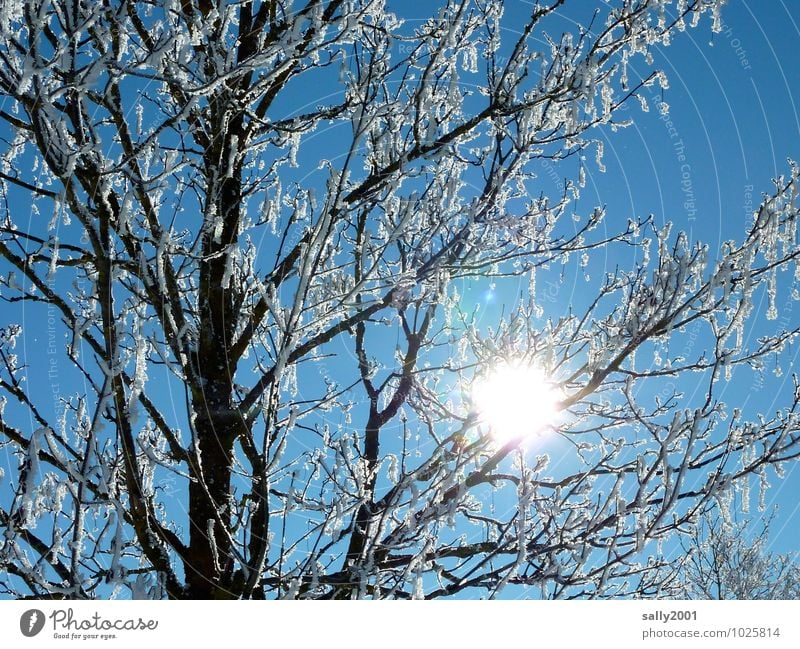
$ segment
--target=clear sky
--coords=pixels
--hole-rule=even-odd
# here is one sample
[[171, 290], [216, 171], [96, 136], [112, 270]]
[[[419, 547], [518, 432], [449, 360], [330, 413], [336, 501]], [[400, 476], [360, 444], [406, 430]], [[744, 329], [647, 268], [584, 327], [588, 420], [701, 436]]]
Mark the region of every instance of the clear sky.
[[[708, 29], [693, 30], [678, 36], [672, 46], [656, 53], [654, 62], [668, 73], [670, 85], [663, 98], [670, 106], [669, 122], [652, 109], [644, 116], [633, 102], [629, 106], [637, 125], [609, 139], [607, 174], [592, 174], [597, 199], [614, 205], [618, 215], [652, 213], [660, 220], [671, 221], [715, 250], [727, 239], [740, 240], [764, 192], [772, 192], [771, 179], [788, 171], [787, 159], [800, 160], [800, 69], [793, 64], [800, 39], [800, 6], [797, 2], [732, 0], [723, 9], [724, 31], [710, 36]], [[766, 413], [786, 405], [797, 358], [795, 347], [784, 354], [786, 371], [782, 377], [769, 376], [762, 383], [744, 368], [727, 387], [720, 386], [719, 398], [733, 406]], [[800, 466], [793, 464], [783, 481], [774, 481], [767, 498], [768, 510], [773, 503], [780, 506], [780, 515], [773, 525], [772, 538], [776, 551], [798, 551], [797, 533], [800, 528]], [[783, 287], [778, 300], [778, 320], [768, 324], [761, 317], [759, 326], [747, 332], [751, 339], [789, 323], [795, 326], [800, 318], [797, 305], [789, 298], [792, 276], [788, 272], [781, 277]], [[759, 515], [754, 503], [751, 515]]]
[[[644, 114], [636, 102], [629, 102], [627, 110], [635, 125], [610, 136], [605, 145], [605, 174], [588, 164], [589, 181], [580, 201], [586, 206], [597, 203], [608, 205], [609, 223], [622, 223], [621, 219], [654, 214], [658, 222], [670, 221], [716, 251], [726, 239], [740, 240], [764, 192], [772, 192], [771, 179], [788, 171], [787, 159], [800, 160], [800, 69], [794, 63], [800, 39], [800, 6], [797, 2], [741, 0], [730, 0], [722, 10], [723, 32], [712, 35], [707, 25], [676, 36], [672, 45], [654, 52], [655, 65], [666, 71], [670, 87], [662, 93], [657, 87], [645, 91], [650, 111]], [[744, 368], [727, 387], [720, 385], [719, 399], [751, 411], [769, 412], [786, 404], [791, 388], [791, 371], [796, 368], [796, 348], [783, 354], [787, 370], [781, 378], [769, 376], [762, 382]], [[800, 528], [800, 466], [794, 464], [783, 481], [773, 481], [766, 505], [778, 504], [781, 512], [771, 531], [776, 551], [798, 551], [797, 533]], [[783, 290], [779, 294], [777, 322], [765, 323], [747, 333], [753, 339], [782, 325], [796, 325], [800, 317], [796, 303], [789, 299], [790, 273], [782, 275]], [[581, 276], [574, 270], [550, 301], [554, 309], [583, 293]], [[669, 105], [669, 116], [662, 115], [656, 105], [663, 100]], [[512, 11], [528, 3], [507, 3]], [[760, 516], [754, 503], [751, 510], [753, 516]]]
[[[605, 144], [605, 174], [598, 171], [591, 152], [587, 156], [587, 182], [576, 211], [585, 212], [595, 204], [607, 205], [608, 223], [619, 225], [627, 219], [653, 214], [659, 223], [671, 222], [695, 239], [709, 244], [712, 254], [728, 239], [740, 241], [764, 193], [772, 193], [772, 178], [789, 172], [788, 158], [800, 161], [800, 68], [794, 64], [800, 39], [800, 3], [782, 1], [730, 0], [722, 10], [723, 32], [712, 34], [708, 24], [677, 34], [671, 46], [654, 50], [654, 65], [667, 73], [670, 87], [662, 92], [657, 85], [644, 91], [649, 110], [644, 112], [637, 101], [629, 102], [625, 112], [635, 121], [631, 127], [608, 135]], [[786, 405], [791, 391], [791, 372], [796, 370], [797, 348], [790, 348], [783, 356], [785, 373], [779, 378], [768, 372], [762, 381], [746, 368], [738, 369], [731, 384], [717, 386], [719, 399], [750, 413], [769, 413]], [[780, 512], [772, 526], [773, 550], [799, 552], [798, 535], [800, 528], [800, 464], [790, 465], [782, 481], [773, 480], [766, 497], [767, 511], [777, 504]], [[545, 316], [557, 316], [564, 304], [580, 304], [592, 293], [580, 270], [574, 264], [558, 282], [555, 277], [544, 289]], [[798, 326], [800, 310], [789, 294], [793, 280], [788, 272], [782, 276], [778, 302], [778, 320], [768, 323], [760, 316], [758, 326], [747, 331], [752, 340], [781, 326]], [[562, 175], [543, 162], [541, 181], [555, 191], [562, 181]], [[576, 16], [566, 12], [564, 21], [585, 16], [596, 6], [611, 3], [575, 3]], [[509, 30], [513, 32], [514, 12], [527, 13], [530, 2], [508, 2]], [[754, 482], [750, 517], [759, 517]], [[688, 405], [692, 400], [692, 386], [684, 386]], [[659, 110], [660, 101], [669, 104], [668, 115]], [[604, 268], [588, 268], [589, 274], [600, 275]], [[639, 77], [648, 71], [638, 62]], [[764, 312], [766, 306], [757, 304], [756, 311]]]
[[[676, 36], [671, 47], [654, 51], [654, 64], [667, 72], [670, 86], [663, 93], [654, 87], [644, 92], [650, 110], [645, 113], [635, 100], [625, 109], [635, 125], [606, 137], [604, 174], [597, 169], [593, 152], [586, 152], [587, 185], [575, 210], [586, 214], [596, 205], [606, 205], [609, 231], [630, 219], [653, 214], [659, 223], [670, 221], [716, 251], [725, 239], [741, 239], [763, 192], [771, 192], [771, 178], [788, 171], [787, 157], [800, 161], [800, 67], [796, 65], [796, 53], [800, 40], [800, 3], [781, 0], [730, 0], [723, 10], [724, 31], [712, 36], [707, 18], [701, 27]], [[797, 540], [800, 527], [800, 464], [793, 465], [768, 493], [767, 506], [780, 505], [780, 514], [772, 531], [776, 551], [799, 550]], [[792, 370], [761, 382], [744, 375], [720, 391], [720, 398], [750, 411], [769, 412], [784, 405]], [[40, 306], [34, 315], [20, 314], [29, 324], [18, 352], [31, 367], [30, 390], [40, 399], [50, 399], [54, 381], [46, 379], [49, 361], [47, 320]], [[606, 270], [599, 265], [586, 270], [591, 279], [587, 282], [583, 270], [572, 264], [558, 282], [555, 274], [541, 285], [544, 317], [557, 317], [566, 304], [581, 304], [592, 294], [592, 284]], [[465, 299], [481, 304], [488, 317], [519, 292], [513, 284], [477, 284], [464, 286]], [[789, 274], [783, 276], [778, 320], [749, 332], [754, 337], [778, 326], [800, 322], [800, 307], [788, 299]], [[510, 36], [533, 4], [523, 0], [507, 1], [506, 36]], [[429, 16], [431, 1], [394, 1], [398, 12], [405, 17]], [[556, 192], [564, 179], [560, 169], [543, 162], [541, 173], [542, 190]], [[565, 27], [591, 13], [591, 8], [608, 4], [580, 0], [562, 16]], [[176, 403], [175, 416], [180, 418], [184, 395], [174, 391], [175, 381], [164, 381], [163, 403]], [[298, 96], [314, 105], [329, 90], [297, 88]], [[0, 467], [13, 476], [16, 460], [0, 454]], [[0, 502], [8, 502], [9, 481], [0, 481]], [[330, 138], [309, 149], [309, 156], [320, 155]], [[69, 371], [62, 362], [61, 390], [68, 382]], [[794, 362], [794, 348], [785, 354], [786, 365]], [[659, 111], [660, 101], [669, 105], [668, 115]], [[632, 72], [647, 74], [639, 61]], [[2, 314], [0, 325], [15, 318]], [[758, 516], [754, 496], [753, 515]], [[159, 380], [155, 370], [150, 379]]]
[[[773, 192], [772, 178], [789, 172], [787, 159], [800, 160], [800, 68], [794, 64], [800, 39], [800, 4], [782, 1], [730, 0], [722, 10], [723, 32], [712, 34], [707, 18], [699, 28], [677, 33], [671, 46], [654, 50], [654, 65], [667, 73], [670, 88], [662, 92], [657, 85], [644, 90], [648, 112], [635, 100], [628, 103], [624, 113], [633, 119], [633, 125], [605, 137], [605, 172], [598, 171], [592, 150], [586, 153], [587, 184], [575, 208], [584, 214], [596, 205], [606, 205], [609, 232], [631, 219], [653, 214], [657, 223], [673, 222], [675, 229], [685, 230], [692, 240], [707, 242], [713, 255], [727, 239], [741, 241], [763, 194]], [[792, 388], [791, 375], [798, 359], [796, 346], [783, 353], [784, 374], [778, 378], [768, 370], [762, 379], [746, 368], [737, 369], [731, 383], [717, 385], [719, 399], [752, 415], [757, 412], [768, 414], [787, 405]], [[777, 504], [780, 513], [772, 525], [772, 549], [779, 552], [800, 551], [797, 534], [800, 529], [800, 464], [790, 465], [783, 480], [774, 480], [766, 498], [767, 513]], [[585, 270], [592, 277], [587, 283], [583, 270], [573, 263], [538, 284], [545, 317], [558, 317], [567, 305], [582, 305], [593, 294], [592, 282], [620, 260], [609, 256], [606, 269], [598, 264]], [[781, 276], [777, 321], [764, 321], [765, 303], [756, 304], [758, 325], [747, 330], [750, 341], [779, 327], [798, 326], [800, 309], [790, 297], [791, 273]], [[495, 282], [465, 286], [464, 296], [481, 304], [487, 321], [524, 288], [513, 281], [509, 285]], [[588, 2], [568, 3], [562, 17], [564, 29], [572, 29], [595, 9], [612, 3]], [[511, 36], [530, 10], [532, 2], [506, 2], [506, 36]], [[540, 175], [543, 191], [558, 192], [564, 181], [560, 168], [543, 161]], [[758, 518], [756, 477], [753, 482], [749, 517]], [[412, 17], [416, 6], [424, 16], [427, 3], [410, 2], [401, 13]], [[631, 71], [631, 78], [648, 74], [640, 59]], [[693, 403], [694, 387], [684, 383], [686, 407]], [[553, 455], [556, 470], [559, 444], [552, 440], [545, 449]], [[703, 338], [679, 344], [700, 350]], [[666, 115], [658, 107], [663, 101], [670, 107]]]

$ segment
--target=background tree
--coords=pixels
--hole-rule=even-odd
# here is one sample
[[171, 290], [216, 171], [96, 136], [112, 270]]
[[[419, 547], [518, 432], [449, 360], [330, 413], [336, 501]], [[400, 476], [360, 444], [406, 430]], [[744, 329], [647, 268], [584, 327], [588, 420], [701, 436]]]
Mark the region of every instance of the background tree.
[[[649, 220], [608, 225], [602, 207], [573, 216], [590, 148], [602, 168], [602, 136], [620, 126], [615, 111], [647, 85], [667, 83], [658, 70], [637, 79], [632, 66], [649, 63], [649, 49], [708, 14], [719, 29], [718, 2], [625, 0], [586, 15], [584, 26], [553, 33], [564, 0], [535, 5], [517, 35], [502, 38], [502, 1], [442, 1], [424, 22], [405, 24], [383, 0], [83, 2], [78, 0], [10, 0], [0, 10], [0, 53], [3, 300], [3, 312], [0, 435], [11, 472], [4, 479], [0, 511], [2, 586], [14, 596], [222, 598], [306, 597], [311, 598], [497, 596], [504, 587], [528, 587], [541, 597], [657, 596], [666, 575], [649, 542], [679, 531], [742, 476], [770, 471], [798, 454], [797, 389], [784, 410], [751, 419], [715, 399], [718, 383], [738, 364], [756, 365], [797, 335], [791, 327], [752, 342], [745, 335], [755, 297], [767, 290], [773, 318], [778, 270], [796, 264], [796, 169], [767, 197], [740, 243], [727, 242], [717, 254]], [[525, 377], [530, 366], [546, 378], [527, 387], [532, 395], [549, 394], [558, 417], [501, 434], [472, 389], [510, 368]], [[564, 263], [589, 264], [596, 255], [603, 266], [586, 307], [543, 314], [535, 278]], [[473, 278], [514, 278], [524, 294], [489, 326], [461, 306], [459, 291]], [[528, 453], [528, 434], [545, 425], [570, 447], [569, 460], [550, 467], [547, 455]], [[695, 404], [678, 391], [654, 397], [647, 386], [685, 375], [703, 388]], [[544, 194], [532, 163], [559, 163], [565, 177], [560, 195]], [[692, 325], [709, 350], [686, 359], [667, 350]], [[19, 359], [13, 347], [38, 329], [49, 356]], [[61, 389], [56, 403], [41, 388], [55, 358]], [[604, 271], [609, 253], [631, 263]], [[659, 367], [642, 358], [657, 352], [667, 359]]]
[[750, 520], [726, 520], [722, 517], [705, 514], [698, 522], [693, 535], [684, 541], [685, 558], [676, 576], [675, 585], [677, 592], [690, 599], [727, 599], [744, 600], [767, 599], [800, 599], [800, 569], [796, 555], [776, 553], [770, 550], [770, 527], [774, 514], [760, 521], [760, 529]]

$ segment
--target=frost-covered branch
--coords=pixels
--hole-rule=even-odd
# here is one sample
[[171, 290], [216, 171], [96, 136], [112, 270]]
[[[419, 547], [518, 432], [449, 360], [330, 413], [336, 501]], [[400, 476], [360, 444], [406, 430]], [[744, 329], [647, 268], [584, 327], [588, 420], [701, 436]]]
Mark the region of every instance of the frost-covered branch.
[[[689, 529], [704, 510], [757, 476], [761, 491], [800, 450], [797, 385], [775, 412], [728, 411], [718, 394], [739, 370], [759, 374], [793, 342], [800, 328], [778, 316], [782, 269], [797, 269], [797, 168], [779, 180], [740, 239], [713, 250], [668, 226], [577, 207], [589, 163], [603, 170], [603, 140], [627, 124], [618, 110], [655, 83], [667, 89], [667, 77], [652, 66], [651, 50], [689, 27], [720, 29], [720, 2], [709, 0], [620, 0], [557, 32], [559, 12], [580, 2], [537, 3], [507, 39], [507, 4], [497, 0], [442, 0], [419, 22], [385, 0], [76, 3], [59, 0], [11, 0], [0, 10], [0, 299], [0, 446], [17, 469], [0, 480], [0, 562], [5, 590], [18, 596], [222, 598], [311, 598], [501, 596], [506, 588], [548, 598], [657, 596], [667, 590], [671, 571], [653, 546]], [[542, 367], [560, 396], [552, 434], [562, 456], [530, 451], [520, 436], [498, 442], [474, 405], [471, 388], [493, 367], [508, 360]], [[542, 283], [568, 264], [595, 276], [590, 298], [553, 311], [542, 302]], [[513, 277], [519, 296], [484, 321], [462, 296], [473, 282], [502, 283]], [[18, 358], [19, 335], [42, 337], [45, 358]], [[555, 192], [540, 182], [543, 161], [564, 179]], [[761, 317], [771, 324], [754, 342], [747, 334]]]

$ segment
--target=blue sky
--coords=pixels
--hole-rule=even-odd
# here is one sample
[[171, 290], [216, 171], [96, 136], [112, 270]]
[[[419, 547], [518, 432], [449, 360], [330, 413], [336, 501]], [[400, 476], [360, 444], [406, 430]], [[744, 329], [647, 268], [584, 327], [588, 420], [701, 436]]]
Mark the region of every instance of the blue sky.
[[[625, 110], [635, 125], [605, 137], [605, 173], [598, 171], [592, 150], [586, 153], [587, 184], [575, 210], [586, 214], [596, 205], [606, 205], [609, 231], [628, 220], [653, 214], [659, 224], [668, 221], [717, 250], [724, 239], [740, 239], [762, 193], [771, 191], [770, 179], [788, 170], [787, 158], [800, 159], [800, 120], [794, 102], [800, 103], [800, 70], [795, 64], [800, 8], [796, 3], [731, 0], [723, 10], [724, 32], [712, 35], [706, 18], [700, 28], [676, 35], [672, 47], [654, 51], [655, 66], [665, 69], [670, 83], [668, 90], [645, 89], [650, 111], [644, 113], [635, 100]], [[54, 384], [61, 390], [80, 378], [62, 361], [57, 381], [49, 377], [47, 310], [41, 306], [18, 312], [27, 327], [19, 352], [30, 365], [30, 392], [53, 405]], [[577, 265], [569, 265], [563, 275], [555, 268], [540, 284], [546, 317], [557, 317], [566, 304], [583, 304], [606, 268], [596, 262], [587, 281]], [[779, 504], [781, 513], [773, 527], [774, 549], [781, 551], [797, 550], [796, 538], [800, 523], [800, 508], [794, 495], [800, 488], [800, 467], [791, 467], [784, 482], [776, 482], [768, 495], [768, 506]], [[768, 411], [783, 406], [790, 374], [761, 383], [743, 374], [721, 392], [722, 399], [752, 411]], [[491, 321], [503, 305], [514, 301], [520, 287], [511, 279], [492, 288], [489, 282], [464, 283], [463, 294], [486, 312], [484, 323]], [[184, 418], [181, 387], [152, 369], [151, 379], [164, 385], [159, 397], [179, 422]], [[336, 133], [326, 133], [319, 143], [308, 148], [308, 160], [296, 172], [306, 183], [315, 175], [307, 166], [336, 141]], [[564, 166], [541, 164], [542, 191], [556, 191], [565, 171], [574, 171], [571, 161]], [[506, 36], [513, 36], [513, 26], [529, 13], [532, 3], [519, 0], [507, 1]], [[784, 275], [778, 317], [797, 324], [800, 310], [784, 300], [791, 277]], [[326, 95], [322, 88], [296, 88], [297, 106], [321, 101]], [[430, 2], [395, 2], [404, 16], [428, 15]], [[563, 25], [569, 28], [571, 18], [583, 19], [594, 5], [603, 6], [606, 2], [578, 2], [576, 15], [564, 14]], [[0, 456], [6, 475], [13, 475], [17, 460]], [[750, 335], [769, 332], [777, 323], [761, 323]], [[0, 482], [0, 501], [7, 502], [9, 482]], [[658, 112], [658, 102], [669, 103], [668, 117]], [[182, 517], [180, 501], [172, 504], [176, 517]], [[647, 73], [639, 60], [631, 72]], [[353, 416], [355, 423], [363, 412], [356, 406]], [[608, 266], [620, 260], [607, 257]], [[785, 358], [793, 361], [794, 349]], [[345, 358], [353, 350], [342, 349]]]
[[[671, 222], [695, 239], [709, 244], [712, 254], [726, 239], [740, 240], [763, 194], [772, 191], [771, 179], [788, 171], [787, 159], [800, 160], [800, 92], [800, 69], [793, 63], [799, 38], [800, 7], [797, 3], [730, 0], [722, 10], [723, 31], [713, 35], [707, 25], [676, 35], [671, 47], [654, 50], [654, 65], [666, 71], [670, 87], [663, 92], [656, 86], [644, 91], [650, 109], [645, 114], [636, 101], [629, 102], [625, 110], [635, 124], [605, 138], [605, 173], [599, 172], [588, 154], [587, 185], [580, 198], [578, 212], [596, 204], [607, 205], [608, 223], [621, 224], [626, 219], [654, 214], [657, 223]], [[791, 390], [791, 370], [796, 367], [797, 349], [791, 349], [782, 356], [787, 371], [779, 378], [769, 375], [762, 382], [746, 368], [738, 369], [731, 383], [718, 386], [720, 399], [749, 412], [770, 412], [785, 405]], [[800, 467], [790, 465], [785, 480], [773, 480], [767, 496], [767, 511], [777, 504], [780, 512], [772, 526], [772, 549], [781, 552], [800, 550], [796, 540], [800, 522], [800, 508], [796, 496], [800, 487]], [[553, 279], [545, 290], [545, 315], [555, 315], [564, 303], [580, 303], [593, 293], [574, 266], [563, 277], [563, 283]], [[787, 324], [796, 326], [800, 313], [789, 296], [791, 274], [782, 275], [778, 301], [779, 319], [769, 324], [763, 318], [747, 332], [751, 339]], [[559, 183], [560, 175], [543, 164], [543, 180]], [[507, 3], [511, 13], [530, 3]], [[659, 101], [669, 104], [668, 116], [658, 110]], [[761, 516], [753, 502], [750, 517]], [[688, 403], [692, 396], [690, 387], [684, 386]], [[647, 72], [640, 62], [637, 67], [641, 76]], [[603, 269], [589, 268], [590, 273], [600, 274]]]
[[[610, 232], [629, 219], [653, 214], [657, 223], [673, 222], [675, 230], [685, 230], [692, 240], [708, 243], [712, 254], [728, 239], [741, 240], [764, 193], [772, 192], [772, 178], [788, 172], [787, 158], [800, 160], [800, 92], [800, 69], [792, 64], [799, 39], [800, 6], [795, 3], [730, 0], [722, 10], [723, 31], [713, 35], [707, 20], [699, 28], [677, 33], [671, 46], [654, 50], [654, 65], [667, 73], [670, 88], [662, 92], [657, 85], [643, 91], [650, 110], [644, 113], [637, 100], [630, 101], [623, 112], [634, 120], [633, 125], [605, 137], [605, 173], [598, 171], [592, 150], [586, 153], [587, 182], [575, 210], [585, 214], [595, 205], [606, 205]], [[781, 357], [786, 372], [778, 378], [768, 372], [762, 380], [747, 368], [738, 368], [731, 383], [717, 385], [719, 399], [750, 414], [769, 413], [786, 405], [791, 392], [791, 372], [797, 361], [797, 348], [791, 348]], [[580, 305], [593, 295], [592, 282], [620, 260], [611, 254], [605, 269], [594, 260], [588, 283], [576, 264], [554, 270], [539, 283], [545, 318], [559, 316], [566, 304]], [[779, 552], [796, 552], [800, 510], [796, 495], [800, 489], [800, 466], [790, 465], [783, 480], [771, 479], [772, 487], [767, 493], [767, 514], [777, 504], [780, 513], [772, 525], [771, 548]], [[488, 323], [501, 305], [511, 303], [523, 288], [517, 280], [510, 280], [489, 291], [489, 281], [465, 287], [465, 295], [481, 305]], [[796, 326], [800, 312], [788, 295], [792, 285], [791, 273], [782, 275], [778, 301], [779, 319], [770, 323], [757, 316], [748, 332], [750, 341], [781, 326]], [[540, 176], [544, 191], [558, 191], [564, 178], [560, 167], [543, 162]], [[530, 9], [530, 2], [508, 2], [506, 22], [509, 35]], [[565, 28], [569, 28], [571, 17], [580, 20], [604, 2], [575, 3], [576, 15], [563, 14]], [[749, 517], [758, 519], [757, 486], [754, 479]], [[564, 448], [553, 439], [543, 448], [557, 458]], [[693, 385], [684, 382], [685, 406], [696, 396]], [[698, 352], [703, 337], [694, 342], [678, 341], [676, 347], [693, 346]], [[633, 70], [644, 76], [648, 71], [639, 59]], [[660, 101], [669, 104], [668, 115], [658, 110]], [[755, 308], [763, 314], [765, 302]]]
[[[799, 36], [800, 7], [796, 3], [731, 0], [723, 9], [724, 32], [712, 35], [706, 26], [677, 35], [671, 47], [654, 52], [655, 65], [667, 71], [670, 87], [664, 92], [652, 88], [644, 94], [651, 100], [649, 113], [643, 113], [636, 102], [629, 102], [627, 112], [635, 121], [634, 125], [609, 137], [606, 144], [606, 173], [600, 175], [590, 164], [591, 175], [580, 201], [607, 204], [610, 221], [653, 213], [659, 222], [671, 221], [694, 239], [708, 243], [713, 251], [726, 239], [740, 240], [763, 193], [772, 191], [771, 179], [788, 171], [787, 157], [796, 160], [800, 157], [800, 118], [797, 111], [800, 71], [793, 63]], [[720, 399], [749, 410], [767, 412], [784, 405], [791, 386], [789, 367], [782, 378], [768, 377], [763, 385], [741, 368], [728, 386], [720, 386]], [[800, 507], [795, 496], [800, 488], [800, 467], [793, 466], [783, 481], [774, 481], [767, 500], [768, 508], [777, 503], [781, 511], [772, 528], [773, 547], [778, 551], [798, 551], [797, 532], [800, 527]], [[748, 333], [754, 338], [782, 324], [797, 324], [800, 313], [788, 297], [791, 275], [782, 276], [778, 322], [767, 323], [763, 320]], [[566, 290], [581, 294], [581, 278], [575, 275], [569, 288], [561, 287], [558, 297], [562, 299]], [[660, 115], [655, 102], [664, 101], [670, 105], [668, 118]], [[787, 366], [795, 367], [796, 349], [783, 355]], [[760, 515], [753, 504], [751, 516]]]
[[[592, 149], [586, 152], [587, 185], [574, 209], [584, 215], [596, 205], [606, 205], [609, 232], [630, 220], [653, 214], [657, 223], [673, 222], [675, 228], [687, 231], [691, 239], [708, 243], [713, 254], [728, 239], [741, 240], [763, 193], [772, 191], [771, 178], [788, 171], [787, 158], [800, 159], [800, 123], [794, 104], [800, 73], [790, 62], [798, 36], [796, 24], [800, 11], [784, 3], [762, 3], [733, 0], [723, 9], [723, 33], [712, 34], [707, 19], [699, 28], [676, 35], [672, 46], [654, 51], [654, 65], [666, 70], [670, 85], [663, 93], [655, 86], [643, 92], [650, 109], [645, 113], [634, 99], [623, 113], [634, 120], [634, 125], [614, 133], [599, 134], [605, 141], [605, 173], [597, 170]], [[602, 264], [595, 259], [586, 279], [575, 263], [544, 273], [538, 284], [545, 318], [561, 316], [566, 305], [580, 306], [593, 296], [594, 283], [620, 259], [613, 250]], [[746, 368], [738, 369], [731, 384], [717, 386], [719, 398], [751, 415], [760, 412], [768, 413], [783, 406], [791, 388], [790, 370], [779, 378], [769, 375], [762, 381]], [[773, 526], [772, 547], [777, 551], [797, 551], [796, 531], [800, 526], [800, 510], [794, 496], [800, 486], [800, 469], [791, 466], [784, 481], [775, 481], [767, 496], [767, 511], [777, 504], [781, 511]], [[464, 308], [480, 306], [482, 326], [490, 325], [525, 289], [528, 280], [463, 282]], [[753, 338], [800, 318], [788, 296], [791, 277], [785, 274], [779, 294], [779, 320], [768, 324], [763, 319], [747, 333]], [[553, 472], [568, 470], [571, 448], [554, 438], [530, 446], [530, 453], [547, 452], [554, 456]], [[560, 166], [542, 162], [540, 176], [543, 191], [558, 192], [566, 175], [574, 172], [574, 160]], [[531, 8], [530, 2], [507, 2], [505, 19], [506, 37], [513, 41], [515, 25], [520, 24]], [[568, 7], [557, 26], [569, 29], [604, 3], [581, 2]], [[413, 20], [417, 6], [422, 17], [429, 12], [429, 3], [406, 2], [394, 5], [402, 16]], [[514, 504], [511, 494], [487, 494], [499, 511]], [[687, 406], [698, 396], [692, 383], [681, 384]], [[759, 517], [755, 483], [749, 517]], [[630, 74], [644, 76], [649, 70], [638, 61]], [[679, 341], [677, 347], [688, 345], [699, 352], [703, 338], [693, 342]], [[335, 142], [335, 133], [317, 134], [327, 143]], [[794, 349], [784, 354], [784, 363], [793, 362]], [[670, 105], [666, 115], [659, 110], [660, 101]], [[356, 405], [352, 421], [357, 422], [360, 409]], [[302, 95], [314, 104], [318, 97]]]
[[[800, 13], [797, 3], [731, 0], [723, 10], [724, 31], [711, 37], [705, 28], [678, 35], [672, 47], [656, 53], [655, 60], [669, 75], [670, 87], [664, 94], [674, 134], [654, 110], [643, 116], [634, 102], [629, 105], [637, 125], [609, 140], [607, 151], [616, 153], [620, 162], [608, 164], [608, 171], [603, 177], [593, 174], [598, 197], [618, 196], [620, 212], [653, 212], [659, 219], [668, 220], [717, 250], [724, 239], [740, 239], [763, 193], [772, 191], [771, 179], [788, 171], [787, 157], [797, 160], [800, 155], [800, 123], [797, 110], [800, 70], [791, 63], [800, 36], [797, 25]], [[782, 378], [772, 378], [761, 384], [744, 368], [720, 394], [723, 401], [765, 413], [785, 405], [797, 349], [783, 355], [788, 369]], [[800, 488], [800, 470], [795, 464], [782, 482], [774, 481], [766, 503], [780, 506], [780, 514], [773, 526], [773, 544], [777, 551], [797, 551], [797, 531], [800, 527], [800, 507], [795, 496]], [[779, 320], [768, 324], [763, 320], [748, 333], [753, 337], [788, 322], [796, 325], [800, 314], [787, 296], [792, 277], [787, 273], [781, 278], [783, 287], [778, 300]], [[624, 186], [614, 185], [622, 177], [627, 179]], [[754, 505], [751, 514], [759, 516]]]

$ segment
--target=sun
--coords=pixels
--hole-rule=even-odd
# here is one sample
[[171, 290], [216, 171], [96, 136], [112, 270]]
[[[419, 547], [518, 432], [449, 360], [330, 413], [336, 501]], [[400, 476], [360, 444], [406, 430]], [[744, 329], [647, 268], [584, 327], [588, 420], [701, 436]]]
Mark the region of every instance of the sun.
[[472, 390], [472, 399], [473, 405], [482, 422], [489, 426], [492, 434], [498, 441], [503, 442], [532, 435], [539, 434], [554, 423], [560, 410], [559, 405], [562, 398], [555, 386], [540, 368], [521, 362], [506, 362], [496, 365], [474, 383]]

